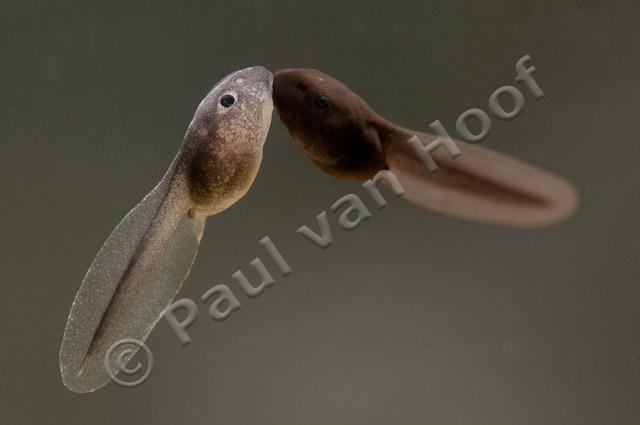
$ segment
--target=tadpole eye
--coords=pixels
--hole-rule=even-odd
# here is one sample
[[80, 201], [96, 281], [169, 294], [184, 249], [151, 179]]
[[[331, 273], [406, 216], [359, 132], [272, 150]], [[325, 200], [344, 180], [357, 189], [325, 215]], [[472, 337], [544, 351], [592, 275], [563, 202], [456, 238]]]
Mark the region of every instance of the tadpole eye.
[[223, 96], [222, 96], [220, 100], [220, 103], [223, 107], [228, 108], [232, 106], [235, 102], [235, 99], [233, 95], [227, 94]]
[[315, 97], [315, 103], [317, 107], [322, 108], [326, 107], [329, 103], [329, 99], [325, 94], [321, 93]]

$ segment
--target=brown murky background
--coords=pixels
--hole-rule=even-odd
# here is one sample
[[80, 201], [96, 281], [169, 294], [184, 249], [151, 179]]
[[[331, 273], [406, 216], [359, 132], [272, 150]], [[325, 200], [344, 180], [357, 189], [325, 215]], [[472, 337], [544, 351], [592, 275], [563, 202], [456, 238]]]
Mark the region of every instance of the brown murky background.
[[[3, 2], [0, 18], [0, 173], [1, 197], [0, 422], [7, 424], [475, 424], [632, 424], [640, 422], [640, 197], [640, 82], [640, 6], [637, 1], [477, 1], [376, 2], [109, 2], [91, 6], [81, 2]], [[233, 284], [231, 274], [265, 251], [256, 241], [269, 234], [293, 266], [293, 273], [257, 299], [240, 298], [244, 307], [221, 324], [210, 320], [202, 303], [199, 319], [189, 330], [193, 343], [184, 349], [162, 321], [147, 342], [156, 359], [149, 381], [130, 390], [112, 384], [92, 394], [77, 395], [63, 388], [58, 369], [58, 350], [71, 301], [95, 253], [119, 219], [155, 185], [173, 157], [197, 104], [215, 82], [235, 69], [259, 63], [273, 70], [293, 66], [316, 67], [343, 80], [383, 115], [404, 126], [425, 129], [438, 118], [453, 132], [457, 115], [471, 107], [485, 107], [492, 90], [513, 82], [516, 59], [530, 53], [545, 97], [536, 103], [527, 92], [525, 111], [512, 122], [496, 122], [484, 144], [557, 171], [575, 182], [583, 200], [578, 214], [568, 223], [537, 231], [523, 231], [464, 222], [423, 211], [397, 200], [352, 232], [339, 231], [331, 211], [335, 242], [324, 252], [294, 233], [343, 194], [355, 192], [374, 208], [359, 185], [335, 180], [310, 164], [274, 115], [262, 169], [252, 190], [239, 204], [208, 222], [200, 254], [181, 295], [195, 299], [215, 283]]]

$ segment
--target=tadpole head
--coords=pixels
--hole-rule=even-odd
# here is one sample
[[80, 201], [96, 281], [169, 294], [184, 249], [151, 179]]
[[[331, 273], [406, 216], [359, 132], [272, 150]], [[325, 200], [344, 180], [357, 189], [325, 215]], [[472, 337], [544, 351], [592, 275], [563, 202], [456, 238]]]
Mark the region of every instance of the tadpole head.
[[198, 107], [185, 137], [183, 160], [187, 172], [190, 196], [196, 205], [193, 212], [209, 215], [222, 211], [242, 197], [249, 189], [255, 178], [262, 159], [262, 150], [270, 126], [273, 108], [272, 92], [273, 76], [271, 72], [262, 66], [255, 66], [237, 71], [225, 77], [208, 93]]
[[316, 165], [326, 172], [337, 177], [350, 180], [367, 178], [385, 166], [383, 155], [375, 124], [379, 118], [361, 98], [338, 80], [315, 69], [296, 68], [279, 70], [274, 75], [274, 104], [282, 121], [287, 127], [291, 135]]

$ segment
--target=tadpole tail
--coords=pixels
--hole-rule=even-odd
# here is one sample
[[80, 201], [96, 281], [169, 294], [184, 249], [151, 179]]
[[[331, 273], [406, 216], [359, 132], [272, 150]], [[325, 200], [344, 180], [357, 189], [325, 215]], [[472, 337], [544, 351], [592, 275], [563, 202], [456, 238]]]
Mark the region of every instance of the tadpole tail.
[[[549, 225], [567, 219], [575, 210], [578, 203], [577, 192], [571, 183], [556, 174], [512, 157], [481, 146], [455, 141], [461, 153], [454, 159], [443, 145], [430, 153], [440, 170], [431, 173], [405, 139], [394, 144], [387, 154], [387, 164], [406, 191], [405, 199], [414, 204], [443, 214], [475, 221], [520, 227], [537, 227]], [[424, 146], [436, 139], [434, 135], [415, 132]]]
[[[189, 218], [188, 213], [188, 203], [178, 181], [168, 172], [164, 179], [135, 207], [120, 222], [101, 248], [85, 276], [73, 302], [65, 330], [60, 351], [60, 366], [63, 382], [72, 391], [81, 393], [95, 391], [109, 382], [110, 378], [105, 366], [105, 356], [112, 345], [126, 337], [144, 341], [176, 294], [187, 276], [194, 261], [205, 224], [205, 218]], [[118, 370], [116, 360], [118, 353], [114, 351], [109, 362], [114, 372]]]

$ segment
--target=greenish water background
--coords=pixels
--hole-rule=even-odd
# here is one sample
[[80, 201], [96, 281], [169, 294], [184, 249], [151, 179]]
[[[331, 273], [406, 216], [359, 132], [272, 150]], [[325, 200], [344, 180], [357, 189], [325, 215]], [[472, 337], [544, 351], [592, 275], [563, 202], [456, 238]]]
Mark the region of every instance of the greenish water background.
[[[8, 424], [374, 424], [632, 424], [640, 421], [640, 315], [639, 212], [640, 8], [638, 1], [484, 1], [473, 4], [463, 1], [361, 2], [111, 2], [92, 5], [80, 2], [2, 2], [0, 18], [0, 129], [0, 194], [0, 271], [0, 422]], [[260, 173], [251, 192], [230, 210], [209, 220], [198, 260], [180, 295], [196, 299], [215, 283], [232, 284], [231, 274], [264, 252], [256, 241], [268, 234], [288, 258], [294, 272], [256, 300], [240, 299], [244, 307], [223, 323], [214, 323], [203, 313], [189, 331], [194, 343], [183, 349], [162, 321], [147, 341], [157, 360], [149, 381], [134, 390], [111, 385], [93, 394], [77, 395], [63, 388], [58, 371], [58, 350], [71, 301], [94, 254], [120, 218], [155, 185], [173, 157], [198, 102], [215, 82], [235, 69], [260, 63], [272, 70], [295, 66], [316, 67], [344, 81], [384, 116], [406, 127], [424, 129], [438, 118], [453, 132], [456, 116], [470, 107], [484, 107], [492, 90], [513, 82], [516, 59], [530, 53], [546, 97], [535, 103], [527, 93], [525, 111], [512, 122], [496, 122], [484, 144], [559, 172], [575, 182], [583, 200], [577, 215], [565, 224], [537, 231], [523, 231], [464, 222], [423, 211], [396, 200], [350, 234], [334, 229], [334, 245], [322, 252], [294, 233], [344, 193], [364, 194], [359, 185], [335, 180], [309, 164], [275, 115]]]

